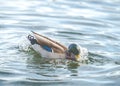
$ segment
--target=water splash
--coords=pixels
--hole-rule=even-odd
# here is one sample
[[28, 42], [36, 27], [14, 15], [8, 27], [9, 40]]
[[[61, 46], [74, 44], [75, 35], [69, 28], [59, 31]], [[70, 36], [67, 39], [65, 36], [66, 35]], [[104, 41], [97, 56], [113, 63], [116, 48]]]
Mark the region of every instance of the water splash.
[[20, 38], [19, 45], [18, 44], [19, 48], [20, 51], [26, 51], [24, 52], [30, 51], [30, 45], [31, 45], [28, 39], [27, 40], [27, 36], [24, 36]]

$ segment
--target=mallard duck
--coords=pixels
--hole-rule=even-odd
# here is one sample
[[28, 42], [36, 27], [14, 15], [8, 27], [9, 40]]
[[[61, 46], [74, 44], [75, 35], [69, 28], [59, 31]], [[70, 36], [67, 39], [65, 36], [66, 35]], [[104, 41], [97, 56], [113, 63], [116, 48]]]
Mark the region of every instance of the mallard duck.
[[37, 33], [32, 31], [32, 34], [28, 35], [28, 37], [27, 37], [30, 42], [30, 43], [32, 47], [36, 52], [40, 53], [41, 56], [47, 58], [62, 58], [71, 60], [76, 61], [80, 61], [82, 58], [83, 57], [87, 55], [87, 51], [86, 49], [81, 47], [74, 43], [70, 44], [68, 47], [68, 48], [65, 46], [51, 39]]

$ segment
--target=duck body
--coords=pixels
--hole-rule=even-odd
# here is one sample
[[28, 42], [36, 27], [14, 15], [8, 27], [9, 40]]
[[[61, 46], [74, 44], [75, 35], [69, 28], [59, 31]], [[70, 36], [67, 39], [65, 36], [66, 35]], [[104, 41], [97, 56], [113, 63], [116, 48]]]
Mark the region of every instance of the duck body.
[[32, 48], [42, 56], [42, 57], [47, 58], [63, 58], [64, 60], [65, 56], [65, 51], [68, 49], [63, 45], [59, 44], [59, 43], [52, 40], [44, 36], [34, 32], [32, 32], [33, 34], [32, 35], [28, 35], [28, 38], [31, 44]]
[[42, 57], [47, 58], [51, 58], [49, 59], [55, 58], [59, 58], [64, 59], [65, 58], [65, 54], [63, 53], [54, 53], [52, 50], [52, 52], [47, 50], [39, 45], [38, 44], [34, 44], [33, 46], [32, 44], [32, 48], [42, 56]]
[[[42, 56], [42, 57], [47, 58], [53, 59], [53, 58], [68, 59], [76, 61], [79, 59], [78, 58], [80, 59], [79, 60], [83, 58], [80, 58], [80, 57], [84, 56], [82, 54], [86, 54], [82, 51], [85, 51], [80, 47], [81, 48], [77, 50], [78, 51], [80, 51], [80, 53], [82, 55], [79, 56], [79, 52], [78, 53], [78, 54], [75, 52], [73, 51], [76, 51], [76, 49], [78, 48], [75, 47], [70, 50], [68, 50], [68, 48], [61, 44], [55, 41], [44, 36], [32, 31], [32, 34], [30, 35], [28, 35], [28, 40], [30, 41], [32, 48]], [[73, 44], [69, 47], [72, 48], [70, 47], [76, 44], [74, 44]], [[76, 57], [74, 56], [77, 56], [77, 60], [76, 59]], [[76, 55], [73, 54], [75, 53]], [[72, 52], [74, 53], [71, 53]]]

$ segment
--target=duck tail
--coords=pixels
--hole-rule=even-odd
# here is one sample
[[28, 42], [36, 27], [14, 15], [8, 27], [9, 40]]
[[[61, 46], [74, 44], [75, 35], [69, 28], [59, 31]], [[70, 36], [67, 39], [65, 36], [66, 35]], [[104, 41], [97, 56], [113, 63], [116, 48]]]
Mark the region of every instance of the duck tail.
[[38, 44], [37, 40], [33, 37], [35, 36], [29, 35], [27, 36], [29, 37], [27, 37], [30, 42], [32, 45], [37, 44]]

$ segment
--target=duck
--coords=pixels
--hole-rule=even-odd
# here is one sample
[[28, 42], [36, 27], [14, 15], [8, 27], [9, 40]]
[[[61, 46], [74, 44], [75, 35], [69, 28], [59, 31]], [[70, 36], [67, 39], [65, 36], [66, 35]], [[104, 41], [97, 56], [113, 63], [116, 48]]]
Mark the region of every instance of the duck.
[[29, 34], [27, 37], [29, 41], [31, 46], [33, 49], [35, 51], [41, 55], [41, 57], [55, 59], [59, 58], [60, 59], [65, 59], [75, 61], [79, 61], [85, 58], [87, 58], [85, 57], [89, 54], [88, 53], [87, 49], [82, 47], [75, 43], [70, 44], [67, 48], [66, 46], [62, 44], [47, 37], [33, 31], [32, 32], [31, 30], [32, 34]]

